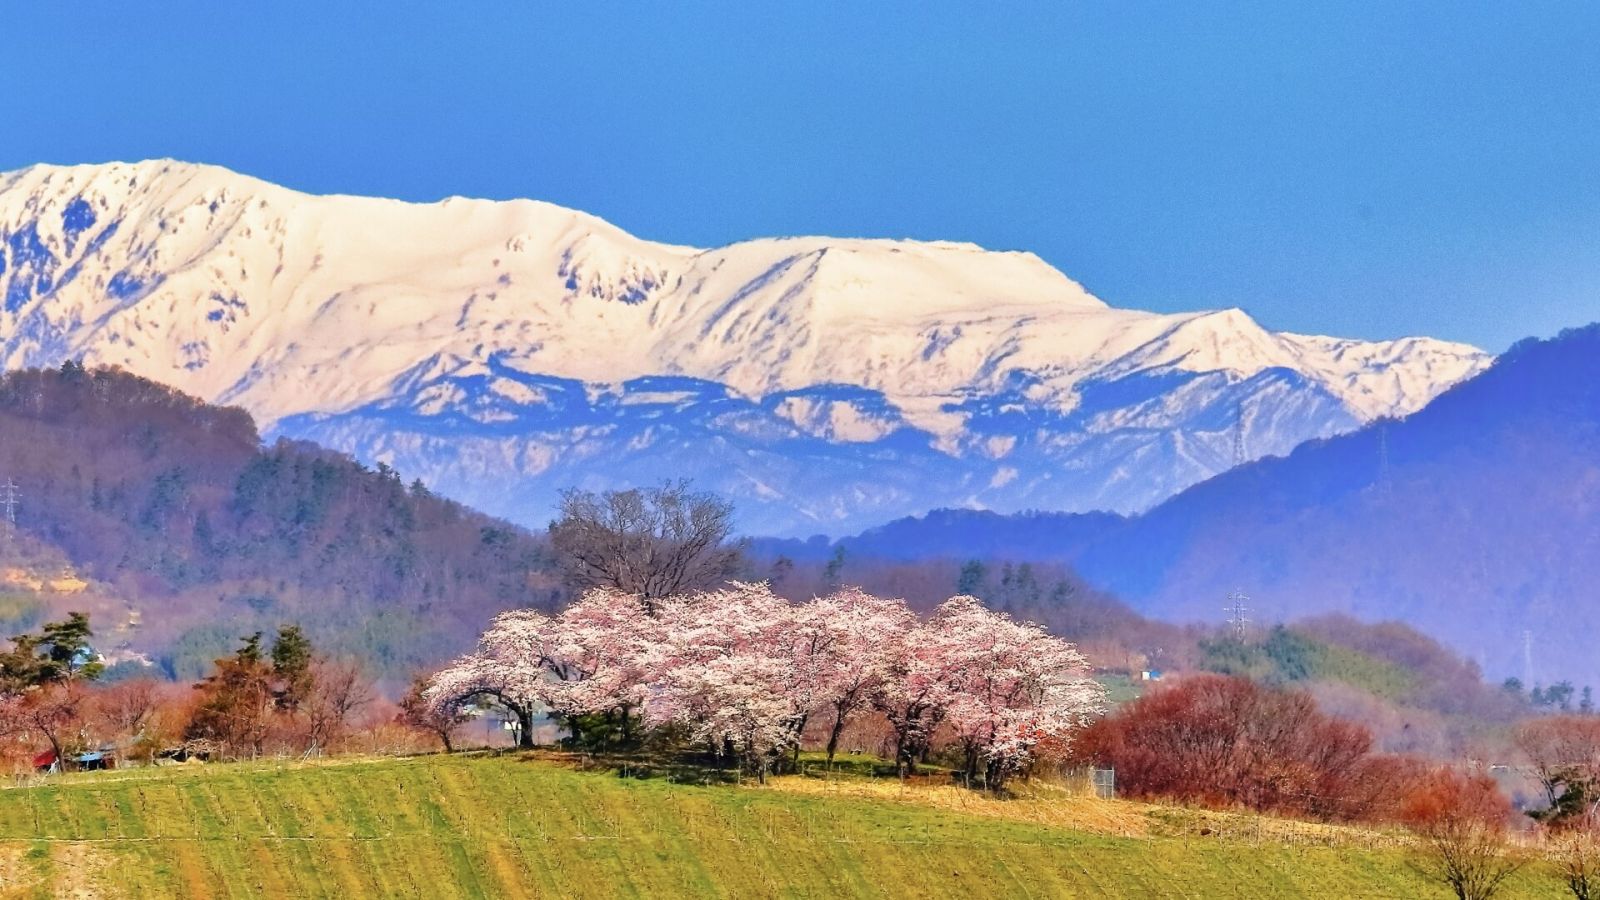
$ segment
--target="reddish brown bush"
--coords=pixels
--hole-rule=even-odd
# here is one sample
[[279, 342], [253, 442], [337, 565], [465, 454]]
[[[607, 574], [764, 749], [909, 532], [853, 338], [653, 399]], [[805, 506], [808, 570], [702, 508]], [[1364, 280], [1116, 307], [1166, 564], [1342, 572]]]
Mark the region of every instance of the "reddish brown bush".
[[1493, 780], [1482, 774], [1466, 774], [1440, 767], [1414, 784], [1399, 804], [1399, 819], [1421, 838], [1423, 854], [1423, 871], [1448, 885], [1460, 900], [1487, 900], [1498, 892], [1504, 881], [1520, 867], [1521, 860], [1507, 851], [1506, 833], [1512, 814], [1510, 805]]
[[1225, 807], [1235, 806], [1335, 820], [1380, 818], [1392, 814], [1395, 800], [1416, 777], [1416, 765], [1403, 759], [1372, 754], [1372, 737], [1363, 727], [1321, 714], [1308, 694], [1264, 687], [1244, 678], [1201, 674], [1162, 686], [1090, 727], [1078, 742], [1078, 756], [1097, 765], [1115, 767], [1119, 792], [1132, 796], [1165, 798]]

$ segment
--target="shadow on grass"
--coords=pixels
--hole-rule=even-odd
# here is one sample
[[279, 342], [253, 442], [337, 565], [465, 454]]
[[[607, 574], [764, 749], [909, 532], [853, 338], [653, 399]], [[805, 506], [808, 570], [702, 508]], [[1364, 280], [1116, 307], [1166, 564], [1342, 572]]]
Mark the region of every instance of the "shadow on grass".
[[726, 785], [754, 779], [739, 770], [735, 764], [727, 760], [719, 761], [708, 755], [684, 754], [669, 756], [639, 753], [609, 753], [576, 751], [557, 748], [543, 748], [530, 751], [505, 751], [504, 755], [525, 762], [561, 764], [578, 771], [596, 773], [614, 773], [620, 778], [636, 780], [663, 780], [670, 783], [688, 785]]
[[[532, 750], [511, 750], [485, 751], [490, 755], [511, 758], [521, 761], [563, 765], [578, 771], [594, 773], [613, 773], [620, 778], [638, 780], [661, 780], [675, 784], [710, 786], [757, 782], [756, 776], [741, 770], [735, 761], [707, 753], [682, 752], [673, 754], [616, 751], [610, 752], [576, 750], [556, 747], [543, 747]], [[839, 756], [830, 764], [821, 753], [803, 753], [798, 761], [788, 761], [782, 770], [773, 772], [770, 776], [795, 776], [818, 780], [897, 781], [907, 785], [928, 786], [959, 784], [960, 773], [934, 765], [921, 765], [911, 774], [901, 779], [893, 762], [873, 756], [862, 755]]]

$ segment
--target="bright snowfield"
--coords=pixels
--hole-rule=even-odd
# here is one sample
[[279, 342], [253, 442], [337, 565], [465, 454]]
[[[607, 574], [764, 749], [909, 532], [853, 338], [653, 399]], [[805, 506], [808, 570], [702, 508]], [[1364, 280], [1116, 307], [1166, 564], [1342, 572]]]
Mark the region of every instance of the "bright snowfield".
[[55, 365], [70, 357], [110, 364], [252, 412], [269, 433], [307, 438], [395, 468], [473, 506], [536, 526], [547, 521], [556, 492], [565, 486], [610, 487], [684, 476], [736, 500], [746, 531], [784, 535], [843, 533], [939, 506], [1137, 511], [1232, 465], [1239, 418], [1247, 457], [1283, 453], [1304, 440], [1349, 430], [1378, 416], [1407, 414], [1491, 361], [1474, 347], [1421, 338], [1376, 343], [1268, 332], [1240, 310], [1166, 315], [1112, 308], [1034, 255], [952, 243], [818, 238], [761, 239], [708, 250], [647, 242], [584, 213], [534, 201], [447, 200], [429, 205], [349, 196], [309, 196], [215, 167], [158, 162], [32, 168], [0, 175], [0, 341], [6, 366]]

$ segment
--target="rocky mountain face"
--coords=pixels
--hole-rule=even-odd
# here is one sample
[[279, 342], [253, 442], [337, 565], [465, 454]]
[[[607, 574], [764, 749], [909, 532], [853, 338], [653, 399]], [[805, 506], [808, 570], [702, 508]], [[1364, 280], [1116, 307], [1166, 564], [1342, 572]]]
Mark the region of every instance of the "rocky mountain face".
[[0, 175], [0, 358], [8, 369], [72, 359], [113, 365], [254, 414], [268, 434], [310, 439], [421, 478], [438, 491], [514, 521], [542, 524], [560, 488], [620, 486], [686, 476], [735, 500], [746, 532], [792, 535], [844, 532], [937, 507], [1141, 511], [1245, 458], [1284, 454], [1300, 443], [1419, 409], [1442, 390], [1488, 366], [1489, 356], [1468, 346], [1420, 338], [1375, 343], [1269, 332], [1240, 310], [1166, 315], [1112, 308], [1030, 253], [992, 252], [967, 244], [816, 238], [763, 239], [708, 250], [644, 241], [590, 215], [534, 201], [445, 200], [431, 205], [346, 196], [309, 196], [214, 167], [162, 161], [68, 167], [39, 166]]

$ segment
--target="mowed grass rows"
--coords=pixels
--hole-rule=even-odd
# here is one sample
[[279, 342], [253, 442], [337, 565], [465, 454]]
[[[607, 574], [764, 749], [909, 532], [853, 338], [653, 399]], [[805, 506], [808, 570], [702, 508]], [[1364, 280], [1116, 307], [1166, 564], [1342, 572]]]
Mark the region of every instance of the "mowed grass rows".
[[[51, 785], [0, 791], [0, 896], [255, 897], [1069, 897], [1443, 897], [1414, 871], [1398, 851], [1260, 844], [1203, 837], [1119, 837], [884, 800], [806, 795], [770, 789], [687, 785], [576, 771], [554, 762], [511, 756], [435, 756], [306, 764], [245, 764], [72, 776]], [[1525, 875], [1514, 888], [1517, 896], [1559, 896], [1553, 879]]]

